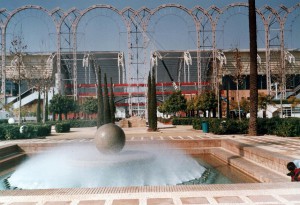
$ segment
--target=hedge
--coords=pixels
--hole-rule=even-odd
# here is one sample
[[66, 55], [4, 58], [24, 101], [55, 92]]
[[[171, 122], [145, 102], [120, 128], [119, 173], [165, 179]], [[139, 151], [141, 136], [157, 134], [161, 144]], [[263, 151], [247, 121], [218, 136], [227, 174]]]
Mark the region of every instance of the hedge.
[[[274, 135], [286, 137], [291, 137], [300, 136], [300, 118], [267, 118], [261, 119], [263, 118], [258, 118], [258, 134], [263, 135], [267, 134], [270, 135]], [[233, 119], [228, 119], [206, 118], [198, 118], [193, 120], [193, 128], [197, 130], [201, 130], [202, 129], [201, 125], [203, 121], [207, 121], [209, 124], [209, 130], [214, 134], [248, 134], [248, 129], [249, 121], [248, 119], [244, 119], [241, 121]]]
[[55, 131], [58, 133], [70, 132], [70, 123], [68, 122], [62, 122], [64, 121], [57, 123], [55, 125]]
[[193, 120], [197, 118], [179, 118], [175, 117], [174, 119], [173, 117], [172, 124], [175, 125], [193, 125]]
[[73, 119], [75, 120], [70, 120], [64, 121], [62, 122], [66, 122], [69, 123], [71, 128], [86, 127], [93, 127], [97, 126], [97, 120], [89, 120]]
[[[49, 125], [29, 124], [18, 126], [20, 125], [1, 124], [0, 125], [0, 140], [5, 140], [24, 139], [30, 139], [40, 137], [38, 138], [47, 136], [51, 134], [51, 126]], [[22, 133], [20, 133], [20, 127], [23, 126], [24, 126], [24, 132]]]
[[258, 122], [258, 132], [259, 134], [263, 134], [276, 135], [286, 137], [291, 137], [300, 136], [300, 118], [272, 118], [270, 119], [259, 119]]
[[8, 119], [0, 119], [0, 124], [7, 124], [8, 123]]

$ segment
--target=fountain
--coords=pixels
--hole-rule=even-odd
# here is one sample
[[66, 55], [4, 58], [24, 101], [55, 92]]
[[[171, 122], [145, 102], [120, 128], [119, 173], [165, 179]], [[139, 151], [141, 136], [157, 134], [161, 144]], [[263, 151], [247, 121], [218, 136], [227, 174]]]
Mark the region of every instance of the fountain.
[[95, 135], [95, 142], [96, 146], [92, 144], [69, 144], [60, 146], [31, 157], [16, 169], [16, 170], [7, 181], [8, 181], [11, 188], [32, 189], [63, 188], [82, 187], [111, 187], [161, 185], [172, 185], [181, 184], [188, 181], [200, 178], [205, 171], [204, 167], [200, 165], [197, 161], [178, 150], [174, 149], [168, 149], [166, 144], [163, 150], [152, 145], [141, 145], [136, 148], [123, 148], [125, 144], [125, 135], [123, 129], [111, 123], [102, 126], [98, 129]]

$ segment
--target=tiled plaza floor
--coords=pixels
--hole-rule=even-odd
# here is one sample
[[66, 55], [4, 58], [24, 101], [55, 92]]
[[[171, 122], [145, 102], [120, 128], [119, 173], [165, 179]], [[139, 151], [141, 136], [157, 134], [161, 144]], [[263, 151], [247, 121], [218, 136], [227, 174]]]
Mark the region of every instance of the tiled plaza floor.
[[[300, 183], [292, 183], [287, 180], [287, 182], [273, 183], [230, 184], [216, 185], [198, 185], [184, 186], [132, 187], [110, 188], [94, 188], [64, 189], [42, 190], [26, 190], [0, 191], [0, 205], [91, 205], [95, 204], [104, 205], [182, 205], [209, 204], [276, 204], [281, 204], [300, 205]], [[218, 136], [193, 130], [190, 126], [178, 126], [175, 128], [162, 127], [159, 132], [151, 133], [147, 132], [145, 128], [124, 128], [128, 142], [129, 141], [163, 141], [204, 139], [227, 138], [279, 154], [297, 159], [300, 159], [300, 138], [284, 138], [273, 136], [252, 136], [236, 135]], [[8, 141], [0, 141], [0, 146], [11, 144], [26, 143], [50, 143], [87, 142], [92, 141], [97, 128], [72, 128], [71, 133], [59, 134], [53, 133], [53, 135], [44, 139], [39, 139]]]

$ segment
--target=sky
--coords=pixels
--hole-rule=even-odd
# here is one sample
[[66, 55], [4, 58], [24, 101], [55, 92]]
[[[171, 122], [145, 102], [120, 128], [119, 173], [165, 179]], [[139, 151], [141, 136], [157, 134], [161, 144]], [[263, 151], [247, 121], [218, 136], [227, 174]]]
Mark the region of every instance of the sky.
[[[176, 3], [184, 5], [189, 8], [190, 8], [196, 5], [199, 5], [204, 8], [207, 8], [212, 5], [215, 5], [219, 7], [222, 7], [234, 2], [249, 2], [246, 0], [233, 1], [231, 0], [0, 0], [1, 4], [0, 4], [2, 8], [7, 8], [8, 10], [12, 10], [18, 7], [29, 4], [34, 5], [40, 5], [46, 8], [50, 9], [58, 7], [65, 9], [70, 9], [68, 8], [74, 7], [82, 9], [86, 8], [94, 4], [107, 4], [112, 5], [119, 9], [125, 8], [125, 7], [129, 6], [136, 9], [140, 8], [144, 6], [150, 8], [154, 8], [159, 5], [164, 4], [172, 3]], [[293, 5], [300, 2], [296, 0], [257, 0], [256, 3], [257, 7], [260, 7], [266, 4], [270, 5], [275, 7], [281, 4], [289, 5]]]
[[[182, 5], [189, 9], [199, 5], [203, 8], [208, 8], [213, 5], [222, 8], [232, 3], [241, 2], [249, 2], [246, 0], [239, 0], [235, 1], [231, 0], [0, 0], [0, 8], [5, 8], [10, 11], [25, 5], [38, 5], [50, 10], [59, 7], [66, 11], [74, 7], [83, 10], [95, 4], [106, 4], [111, 5], [120, 10], [130, 6], [134, 9], [138, 9], [144, 6], [153, 9], [160, 5], [173, 3]], [[120, 24], [121, 20], [115, 16], [102, 16], [95, 11], [83, 17], [79, 25], [77, 38], [78, 50], [97, 50], [110, 51], [121, 50], [125, 51], [128, 47], [127, 43], [126, 28]], [[150, 25], [151, 31], [148, 35], [152, 49], [165, 50], [192, 50], [196, 49], [196, 34], [191, 20], [183, 15], [177, 14], [163, 15], [156, 17], [156, 22]], [[20, 35], [24, 36], [24, 41], [27, 45], [30, 51], [40, 51], [44, 52], [56, 50], [56, 39], [55, 28], [48, 18], [40, 12], [35, 12], [27, 11], [13, 18], [7, 32], [7, 42], [15, 35]], [[224, 16], [217, 28], [217, 47], [225, 49], [232, 49], [237, 47], [247, 49], [249, 44], [248, 23], [247, 15], [241, 13], [240, 15]], [[286, 31], [286, 46], [290, 48], [300, 48], [300, 43], [297, 36], [300, 31], [300, 26], [294, 26], [300, 23], [299, 17], [297, 18], [292, 29]], [[259, 0], [255, 2], [258, 9], [267, 4], [276, 9], [282, 4], [289, 8], [299, 3], [300, 0]], [[264, 34], [262, 24], [258, 22], [258, 47], [264, 47]], [[276, 35], [277, 24], [273, 27], [274, 32], [271, 36], [274, 46], [278, 44], [278, 39]], [[211, 39], [207, 39], [203, 37], [201, 42], [211, 45]], [[248, 12], [245, 10], [240, 13]]]

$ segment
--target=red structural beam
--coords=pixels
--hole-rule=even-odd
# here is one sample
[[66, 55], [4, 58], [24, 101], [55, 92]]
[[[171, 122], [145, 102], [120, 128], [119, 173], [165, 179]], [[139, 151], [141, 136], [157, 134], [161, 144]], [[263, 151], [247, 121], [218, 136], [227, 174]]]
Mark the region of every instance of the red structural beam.
[[[139, 83], [129, 84], [125, 83], [127, 84], [113, 84], [113, 87], [147, 87], [147, 84]], [[209, 82], [204, 82], [200, 83], [196, 82], [186, 82], [178, 83], [177, 81], [176, 85], [179, 86], [197, 86], [199, 84], [200, 86], [200, 84], [204, 86], [207, 85], [209, 85]], [[78, 88], [93, 88], [97, 87], [97, 84], [78, 84]], [[173, 86], [172, 82], [160, 82], [155, 85], [157, 86]], [[65, 87], [72, 88], [73, 86], [73, 84], [66, 84]], [[104, 87], [104, 84], [102, 84], [102, 87]], [[110, 87], [110, 84], [108, 84], [108, 87]]]
[[[134, 97], [143, 96], [141, 97], [145, 96], [146, 93], [144, 92], [114, 92], [114, 96], [119, 96], [128, 97], [130, 95]], [[158, 91], [157, 90], [156, 95], [170, 95], [174, 92], [170, 91], [166, 91], [160, 92], [162, 91]], [[197, 91], [195, 90], [191, 90], [187, 91], [181, 91], [182, 94], [197, 94]], [[94, 96], [97, 94], [93, 93], [89, 92], [90, 93], [79, 93], [79, 96], [83, 96], [81, 97], [88, 96]]]

